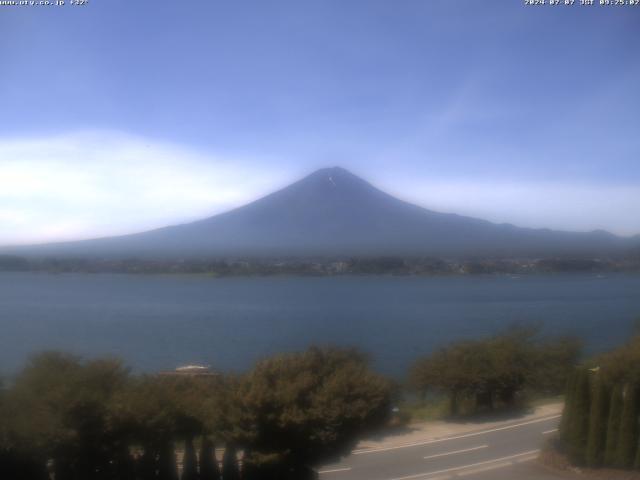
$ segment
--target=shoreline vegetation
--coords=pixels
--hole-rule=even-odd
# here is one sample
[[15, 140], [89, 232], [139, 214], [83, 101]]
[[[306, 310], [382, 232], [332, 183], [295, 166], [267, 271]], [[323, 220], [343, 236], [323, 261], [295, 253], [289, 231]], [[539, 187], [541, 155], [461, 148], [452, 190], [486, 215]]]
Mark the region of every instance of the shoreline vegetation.
[[448, 418], [462, 419], [472, 415], [499, 415], [520, 412], [529, 407], [531, 399], [562, 394], [568, 376], [580, 359], [580, 344], [573, 339], [542, 336], [536, 328], [518, 325], [490, 338], [453, 343], [417, 360], [401, 385], [371, 370], [368, 357], [356, 349], [311, 347], [305, 351], [264, 358], [245, 374], [210, 373], [196, 367], [150, 375], [133, 375], [120, 360], [107, 358], [87, 360], [59, 352], [44, 352], [31, 358], [22, 371], [0, 388], [0, 478], [32, 480], [94, 480], [214, 480], [225, 479], [300, 480], [317, 478], [316, 466], [348, 455], [363, 436], [405, 427], [412, 419], [410, 406], [440, 401]]
[[109, 258], [63, 258], [49, 257], [37, 258], [8, 255], [0, 255], [0, 272], [90, 273], [161, 274], [197, 274], [217, 277], [294, 275], [303, 276], [380, 275], [419, 276], [438, 276], [500, 274], [516, 275], [550, 273], [640, 273], [640, 253], [633, 255], [610, 257], [479, 258], [444, 258], [388, 256], [337, 258], [234, 258], [157, 260], [140, 258], [117, 259]]

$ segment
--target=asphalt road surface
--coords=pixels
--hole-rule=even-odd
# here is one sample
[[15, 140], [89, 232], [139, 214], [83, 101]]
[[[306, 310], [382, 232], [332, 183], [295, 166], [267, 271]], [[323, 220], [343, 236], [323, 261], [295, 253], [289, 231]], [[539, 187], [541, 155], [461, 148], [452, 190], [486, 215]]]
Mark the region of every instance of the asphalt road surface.
[[458, 478], [468, 478], [472, 480], [496, 480], [500, 479], [527, 480], [548, 480], [563, 478], [540, 467], [534, 462], [545, 439], [556, 432], [559, 419], [558, 415], [519, 422], [515, 422], [484, 430], [415, 443], [362, 450], [357, 450], [338, 464], [324, 466], [319, 471], [321, 480], [444, 480]]

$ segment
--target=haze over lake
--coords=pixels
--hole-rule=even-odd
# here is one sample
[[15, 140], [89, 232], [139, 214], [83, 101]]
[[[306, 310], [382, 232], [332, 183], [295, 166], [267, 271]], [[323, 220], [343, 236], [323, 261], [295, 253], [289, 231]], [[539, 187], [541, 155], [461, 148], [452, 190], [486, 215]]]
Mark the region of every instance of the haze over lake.
[[155, 371], [197, 361], [225, 370], [243, 370], [264, 355], [326, 343], [356, 346], [371, 354], [376, 368], [385, 373], [401, 376], [414, 358], [455, 339], [489, 335], [516, 321], [543, 322], [545, 333], [575, 333], [584, 338], [589, 352], [610, 348], [624, 341], [631, 331], [634, 318], [640, 317], [640, 275], [565, 274], [520, 276], [395, 277], [389, 276], [341, 277], [260, 277], [212, 278], [201, 276], [170, 276], [4, 273], [0, 275], [0, 372], [7, 374], [19, 369], [30, 353], [46, 349], [62, 349], [88, 356], [117, 355], [138, 371]]

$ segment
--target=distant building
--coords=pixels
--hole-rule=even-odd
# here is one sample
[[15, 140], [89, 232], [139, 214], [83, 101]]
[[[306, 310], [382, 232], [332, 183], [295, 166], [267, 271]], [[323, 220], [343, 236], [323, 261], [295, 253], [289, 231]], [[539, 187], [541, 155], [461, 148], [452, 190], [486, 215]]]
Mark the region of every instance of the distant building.
[[216, 372], [211, 370], [210, 366], [205, 366], [192, 364], [178, 367], [172, 371], [166, 371], [160, 372], [160, 375], [165, 376], [185, 376], [194, 377], [199, 376], [213, 377], [220, 375]]
[[349, 265], [347, 262], [342, 261], [338, 261], [336, 262], [332, 262], [330, 265], [330, 271], [334, 273], [343, 273], [347, 272]]

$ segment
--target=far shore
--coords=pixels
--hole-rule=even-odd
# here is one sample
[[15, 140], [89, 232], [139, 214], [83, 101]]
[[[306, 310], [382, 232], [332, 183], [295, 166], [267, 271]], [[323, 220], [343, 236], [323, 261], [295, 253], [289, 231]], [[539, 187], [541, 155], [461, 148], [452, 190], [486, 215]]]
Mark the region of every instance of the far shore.
[[140, 258], [123, 259], [53, 258], [31, 258], [0, 255], [0, 272], [39, 272], [55, 274], [67, 273], [165, 275], [179, 275], [217, 277], [307, 276], [314, 277], [387, 275], [392, 276], [427, 276], [440, 277], [470, 275], [504, 275], [516, 278], [521, 275], [567, 273], [603, 275], [617, 273], [640, 273], [640, 258], [632, 257], [608, 258], [568, 257], [520, 258], [473, 258], [394, 257], [390, 256], [338, 258], [246, 258], [157, 260]]

